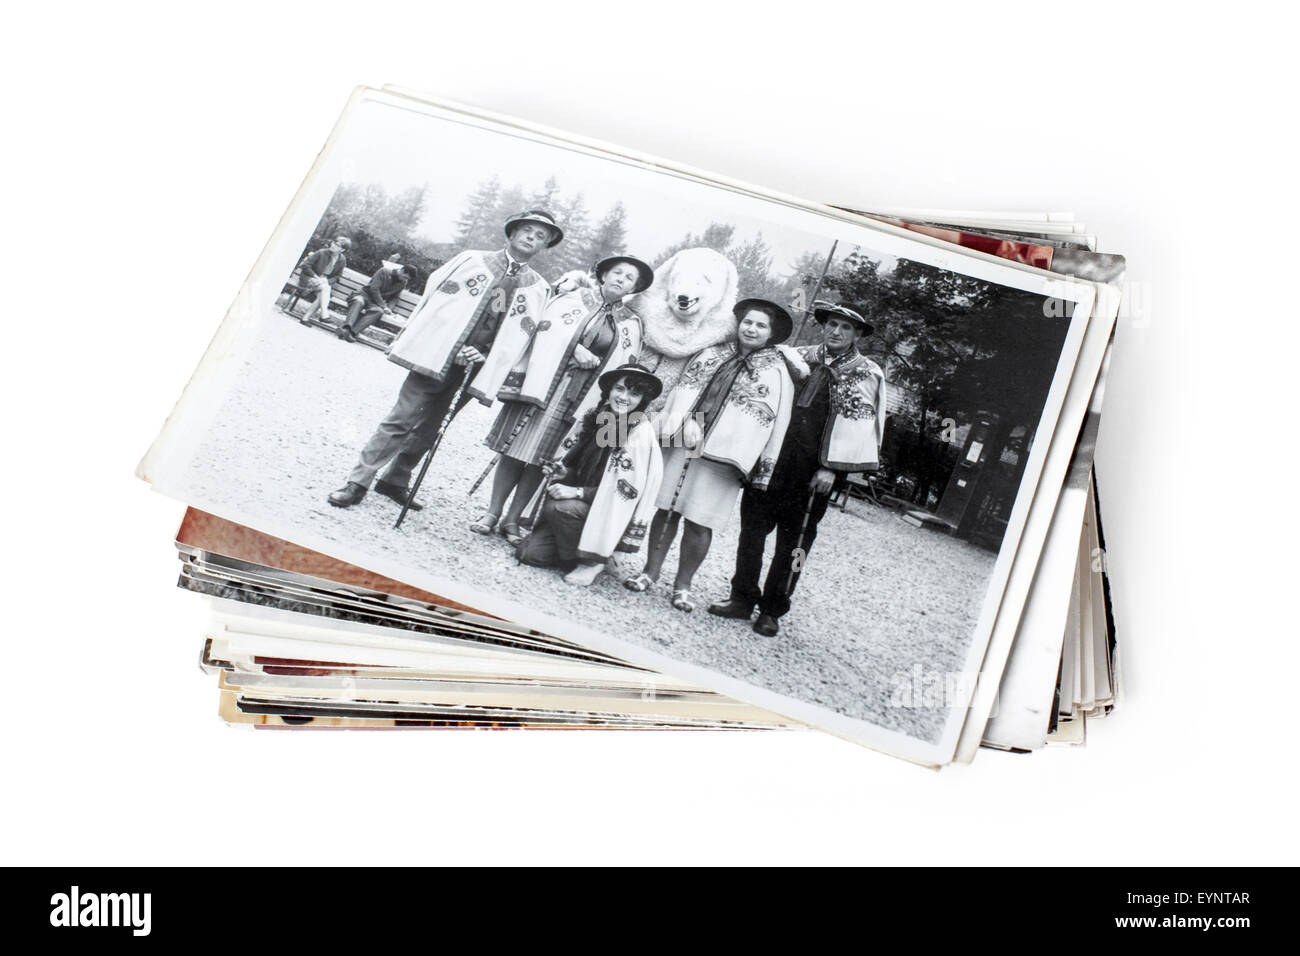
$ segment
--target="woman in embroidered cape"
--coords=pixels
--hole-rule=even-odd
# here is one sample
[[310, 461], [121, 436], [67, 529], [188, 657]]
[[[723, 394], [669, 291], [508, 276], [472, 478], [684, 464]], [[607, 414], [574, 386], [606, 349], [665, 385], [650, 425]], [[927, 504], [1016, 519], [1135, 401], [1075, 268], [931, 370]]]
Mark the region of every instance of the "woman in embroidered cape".
[[628, 364], [601, 374], [598, 384], [601, 399], [584, 417], [578, 431], [568, 439], [564, 459], [546, 464], [549, 480], [543, 491], [541, 514], [532, 533], [518, 544], [517, 555], [521, 562], [537, 566], [562, 568], [569, 583], [587, 587], [598, 577], [615, 550], [635, 553], [645, 535], [662, 476], [662, 461], [656, 429], [642, 412], [660, 394], [663, 384], [640, 365]]
[[[631, 256], [621, 255], [600, 260], [594, 267], [595, 283], [587, 275], [574, 273], [564, 276], [545, 308], [530, 343], [511, 369], [497, 395], [503, 407], [485, 441], [498, 455], [490, 502], [486, 511], [470, 528], [484, 535], [499, 529], [512, 545], [521, 540], [520, 517], [542, 481], [542, 464], [551, 460], [576, 420], [595, 407], [600, 391], [597, 382], [604, 371], [636, 360], [642, 343], [641, 318], [622, 302], [625, 297], [644, 290], [654, 280], [651, 266]], [[508, 510], [504, 510], [512, 492], [514, 497]]]
[[713, 532], [726, 526], [744, 483], [765, 487], [779, 451], [790, 416], [793, 390], [785, 353], [774, 347], [790, 336], [794, 323], [785, 309], [770, 301], [750, 298], [736, 303], [737, 333], [733, 341], [706, 349], [690, 360], [659, 416], [659, 433], [668, 450], [644, 570], [624, 583], [632, 591], [645, 591], [657, 580], [682, 518], [686, 519], [680, 558], [671, 596], [673, 607], [688, 612], [695, 608], [690, 591], [695, 574], [710, 549]]

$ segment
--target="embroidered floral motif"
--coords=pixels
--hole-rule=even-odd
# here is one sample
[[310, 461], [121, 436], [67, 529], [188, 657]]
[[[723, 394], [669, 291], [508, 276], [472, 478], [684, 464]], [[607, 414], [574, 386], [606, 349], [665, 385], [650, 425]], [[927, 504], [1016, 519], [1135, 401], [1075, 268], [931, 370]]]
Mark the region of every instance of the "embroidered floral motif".
[[452, 295], [460, 291], [460, 285], [456, 281], [449, 279], [443, 282], [439, 287], [438, 291], [445, 294]]
[[637, 489], [631, 483], [624, 479], [620, 478], [617, 482], [616, 487], [618, 494], [625, 500], [634, 500], [638, 495]]
[[830, 387], [831, 410], [833, 414], [851, 420], [875, 419], [877, 411], [874, 405], [877, 378], [883, 379], [884, 375], [879, 366], [866, 356], [854, 352], [826, 361], [825, 346], [808, 346], [797, 351], [810, 365], [819, 364], [829, 365], [835, 377]]
[[749, 358], [749, 363], [755, 372], [762, 371], [770, 367], [783, 360], [779, 352], [774, 348], [764, 348], [753, 353]]
[[775, 458], [764, 457], [760, 459], [755, 468], [753, 476], [753, 480], [760, 483], [766, 483], [773, 473], [775, 465]]
[[692, 390], [700, 390], [711, 379], [714, 372], [722, 360], [722, 354], [715, 352], [696, 359], [689, 364], [683, 372], [679, 381], [679, 387]]
[[[872, 399], [868, 395], [867, 388], [872, 384], [871, 377], [869, 373], [860, 375], [845, 375], [831, 385], [831, 399], [832, 409], [846, 419], [855, 420], [874, 419], [876, 412]], [[874, 386], [871, 392], [874, 396]]]
[[635, 466], [633, 461], [630, 455], [624, 451], [620, 450], [616, 450], [611, 452], [606, 464], [606, 471], [613, 473], [620, 471], [632, 471]]
[[730, 404], [736, 406], [765, 426], [770, 425], [775, 419], [775, 414], [766, 400], [770, 392], [769, 386], [743, 371], [735, 379], [730, 394]]

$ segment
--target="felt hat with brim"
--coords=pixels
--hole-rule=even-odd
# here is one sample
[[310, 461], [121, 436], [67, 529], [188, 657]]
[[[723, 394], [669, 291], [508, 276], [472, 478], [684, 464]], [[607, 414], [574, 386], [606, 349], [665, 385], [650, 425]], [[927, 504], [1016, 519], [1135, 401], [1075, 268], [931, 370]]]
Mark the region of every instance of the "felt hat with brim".
[[626, 377], [642, 386], [646, 393], [645, 404], [649, 404], [659, 397], [663, 389], [663, 384], [660, 379], [643, 366], [637, 363], [628, 363], [605, 372], [598, 377], [599, 388], [603, 394], [607, 395], [617, 381], [621, 378]]
[[823, 324], [833, 317], [845, 319], [859, 326], [865, 335], [871, 335], [874, 330], [874, 326], [858, 313], [843, 306], [819, 300], [814, 303], [814, 317], [818, 322]]
[[520, 212], [506, 221], [504, 230], [508, 238], [517, 225], [527, 222], [543, 225], [550, 228], [553, 234], [551, 240], [547, 243], [547, 248], [551, 248], [558, 244], [563, 238], [563, 232], [550, 213], [539, 209], [534, 209]]
[[598, 282], [603, 282], [605, 273], [616, 264], [623, 263], [631, 264], [638, 269], [639, 278], [633, 289], [631, 294], [643, 292], [652, 284], [654, 277], [654, 270], [645, 262], [629, 255], [616, 255], [599, 260], [593, 268], [593, 272]]
[[779, 344], [788, 339], [793, 330], [793, 319], [785, 309], [772, 301], [759, 298], [747, 298], [737, 302], [733, 308], [733, 314], [738, 321], [751, 311], [758, 310], [768, 315], [771, 323], [772, 333], [767, 343], [768, 346]]

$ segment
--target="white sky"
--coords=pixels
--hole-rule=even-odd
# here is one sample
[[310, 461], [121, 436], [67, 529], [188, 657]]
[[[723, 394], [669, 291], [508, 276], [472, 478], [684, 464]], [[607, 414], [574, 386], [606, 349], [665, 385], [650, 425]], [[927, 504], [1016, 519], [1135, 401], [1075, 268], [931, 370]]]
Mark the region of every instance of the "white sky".
[[[734, 241], [746, 242], [760, 232], [773, 254], [772, 272], [786, 275], [793, 260], [804, 251], [828, 252], [834, 237], [811, 234], [757, 217], [754, 213], [762, 204], [753, 199], [628, 164], [616, 163], [568, 150], [384, 106], [372, 105], [357, 111], [339, 141], [344, 181], [375, 182], [394, 192], [428, 182], [426, 214], [417, 231], [438, 242], [450, 242], [467, 197], [485, 179], [495, 173], [506, 188], [517, 183], [527, 194], [540, 189], [553, 174], [564, 197], [583, 192], [593, 226], [618, 199], [627, 208], [628, 253], [650, 259], [689, 232], [699, 234], [713, 221], [735, 224]], [[857, 247], [841, 243], [836, 255], [837, 261]]]

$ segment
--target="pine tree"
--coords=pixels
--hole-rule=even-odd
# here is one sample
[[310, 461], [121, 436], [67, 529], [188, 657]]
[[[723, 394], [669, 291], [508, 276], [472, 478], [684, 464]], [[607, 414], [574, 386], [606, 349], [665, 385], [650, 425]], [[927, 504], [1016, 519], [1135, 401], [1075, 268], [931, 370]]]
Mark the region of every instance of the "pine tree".
[[541, 190], [535, 192], [528, 198], [528, 208], [544, 210], [554, 215], [555, 211], [556, 200], [559, 193], [559, 183], [553, 174], [546, 181]]
[[702, 247], [710, 248], [724, 255], [728, 255], [735, 229], [734, 225], [712, 222], [700, 236], [688, 233], [682, 239], [661, 251], [652, 263], [656, 268], [674, 254], [684, 249]]
[[568, 201], [559, 200], [556, 212], [557, 221], [566, 233], [563, 242], [551, 252], [547, 254], [550, 267], [557, 276], [567, 271], [578, 269], [589, 270], [593, 263], [591, 256], [591, 231], [588, 212], [583, 194], [579, 193]]
[[458, 219], [454, 243], [459, 250], [474, 249], [490, 249], [499, 245], [500, 210], [502, 187], [498, 176], [494, 175], [481, 183], [466, 202], [465, 210]]
[[490, 222], [487, 226], [485, 236], [486, 244], [478, 247], [484, 249], [501, 249], [506, 241], [504, 229], [506, 221], [529, 207], [520, 186], [514, 185], [503, 189], [498, 199], [497, 204], [490, 217]]
[[425, 205], [425, 186], [414, 186], [390, 197], [386, 197], [382, 205], [369, 217], [368, 229], [393, 241], [409, 239], [423, 217]]
[[760, 232], [754, 239], [730, 250], [727, 254], [737, 268], [739, 291], [742, 298], [757, 297], [779, 302], [784, 296], [786, 283], [770, 274], [773, 257]]
[[607, 257], [627, 252], [626, 245], [626, 209], [621, 201], [614, 204], [594, 229], [586, 253], [589, 260], [593, 263]]

